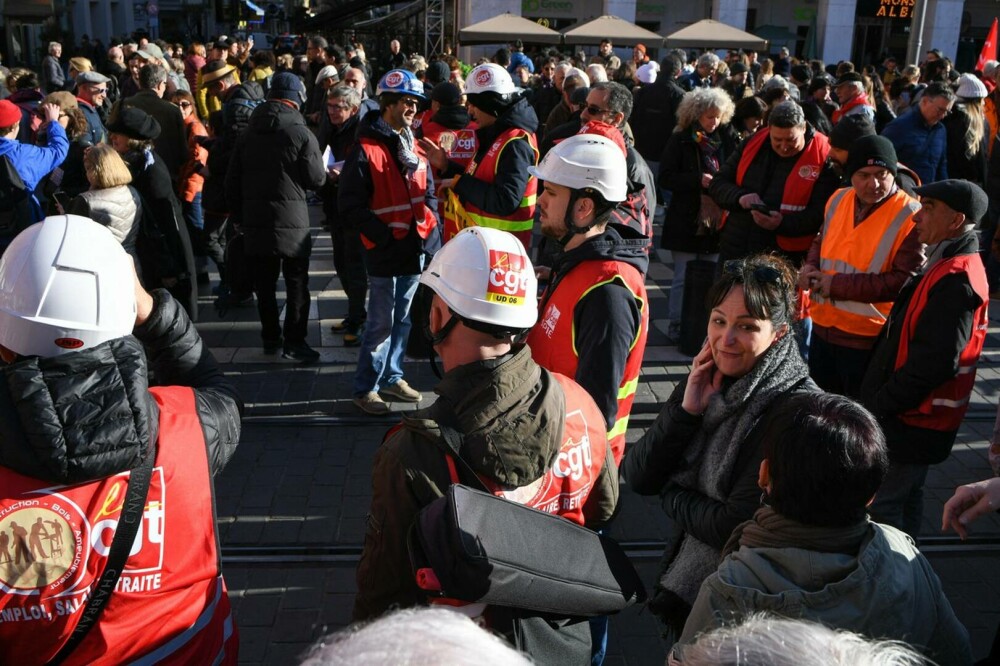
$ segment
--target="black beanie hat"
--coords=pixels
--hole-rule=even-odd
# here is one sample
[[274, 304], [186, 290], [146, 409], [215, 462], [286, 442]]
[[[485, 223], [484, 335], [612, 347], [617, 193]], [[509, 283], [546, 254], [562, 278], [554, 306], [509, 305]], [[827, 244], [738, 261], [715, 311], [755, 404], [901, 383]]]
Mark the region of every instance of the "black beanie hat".
[[425, 74], [428, 82], [435, 85], [449, 80], [451, 73], [448, 64], [440, 60], [430, 63]]
[[459, 106], [461, 103], [462, 92], [456, 85], [446, 81], [442, 83], [437, 84], [433, 89], [430, 96], [432, 101], [435, 101], [444, 106]]
[[280, 99], [294, 102], [300, 109], [306, 100], [306, 89], [301, 79], [296, 75], [290, 72], [279, 72], [273, 75], [268, 93], [268, 99]]
[[876, 129], [873, 123], [866, 115], [861, 114], [847, 115], [835, 125], [829, 136], [831, 146], [841, 150], [850, 150], [853, 142], [862, 137], [876, 135]]
[[847, 175], [852, 175], [858, 170], [865, 167], [874, 166], [885, 168], [895, 176], [897, 172], [898, 165], [896, 152], [890, 140], [881, 136], [873, 135], [858, 138], [850, 145], [846, 169]]
[[161, 126], [157, 120], [139, 108], [133, 107], [124, 107], [118, 111], [117, 115], [107, 128], [109, 132], [123, 135], [132, 139], [141, 140], [154, 140], [158, 138], [161, 132]]

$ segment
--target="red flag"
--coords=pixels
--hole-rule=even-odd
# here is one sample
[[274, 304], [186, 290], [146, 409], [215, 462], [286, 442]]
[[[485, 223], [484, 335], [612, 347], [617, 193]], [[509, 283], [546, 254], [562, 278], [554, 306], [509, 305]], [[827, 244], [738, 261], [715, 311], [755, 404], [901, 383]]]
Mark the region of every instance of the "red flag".
[[986, 39], [978, 59], [975, 70], [980, 72], [984, 71], [985, 65], [988, 60], [996, 60], [998, 33], [998, 19], [994, 18]]

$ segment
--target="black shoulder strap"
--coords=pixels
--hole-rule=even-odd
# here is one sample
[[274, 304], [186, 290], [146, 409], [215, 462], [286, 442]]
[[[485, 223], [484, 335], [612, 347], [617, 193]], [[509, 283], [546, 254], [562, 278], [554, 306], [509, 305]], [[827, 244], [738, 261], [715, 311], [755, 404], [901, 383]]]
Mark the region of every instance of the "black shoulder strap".
[[438, 427], [441, 433], [441, 438], [432, 438], [446, 456], [454, 460], [461, 469], [460, 477], [468, 485], [485, 491], [490, 492], [472, 468], [461, 456], [461, 452], [464, 442], [464, 435], [450, 425], [438, 421]]
[[94, 587], [79, 620], [70, 637], [56, 655], [49, 661], [47, 666], [60, 664], [67, 659], [96, 624], [120, 577], [141, 523], [157, 447], [154, 441], [143, 462], [131, 472], [129, 479], [123, 507], [113, 539], [104, 571]]

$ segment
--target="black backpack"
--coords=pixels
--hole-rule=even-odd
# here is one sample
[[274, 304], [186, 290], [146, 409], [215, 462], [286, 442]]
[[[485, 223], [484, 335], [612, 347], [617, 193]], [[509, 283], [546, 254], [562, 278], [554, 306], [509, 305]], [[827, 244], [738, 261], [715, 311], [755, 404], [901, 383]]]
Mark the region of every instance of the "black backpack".
[[7, 156], [0, 156], [0, 255], [16, 236], [33, 222], [33, 202], [31, 196], [22, 179]]

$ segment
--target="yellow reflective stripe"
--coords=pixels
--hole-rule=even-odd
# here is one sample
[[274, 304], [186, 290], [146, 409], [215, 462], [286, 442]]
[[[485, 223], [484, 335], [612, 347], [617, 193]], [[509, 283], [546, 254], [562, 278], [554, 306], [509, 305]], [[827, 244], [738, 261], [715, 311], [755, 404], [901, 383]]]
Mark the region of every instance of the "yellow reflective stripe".
[[636, 393], [638, 385], [638, 376], [620, 387], [617, 396], [618, 400], [623, 400]]
[[610, 440], [616, 437], [624, 435], [626, 433], [629, 419], [629, 415], [626, 415], [616, 421], [612, 429], [607, 432], [607, 438]]
[[[534, 135], [526, 132], [522, 134], [516, 134], [503, 143], [503, 145], [497, 150], [494, 168], [494, 176], [498, 173], [499, 167], [500, 155], [507, 145], [513, 141], [519, 140], [523, 140], [527, 141], [533, 152], [535, 165], [537, 165], [539, 159], [540, 151], [532, 141], [530, 137]], [[532, 175], [529, 179], [534, 178]]]
[[[528, 231], [533, 228], [534, 220], [530, 219], [522, 221], [513, 221], [501, 218], [496, 218], [478, 214], [462, 209], [460, 212], [470, 219], [475, 225], [493, 228], [511, 232]], [[469, 226], [464, 223], [463, 226]]]
[[[642, 297], [635, 293], [621, 275], [617, 275], [604, 281], [596, 283], [583, 292], [579, 297], [578, 302], [583, 300], [591, 291], [601, 286], [614, 281], [619, 281], [632, 294], [633, 298], [639, 302], [640, 306], [640, 313], [645, 310], [646, 302]], [[634, 348], [642, 334], [642, 321], [637, 329], [635, 336], [629, 347], [630, 353]], [[575, 342], [575, 321], [571, 322], [571, 337], [573, 352], [575, 356], [579, 357]]]

